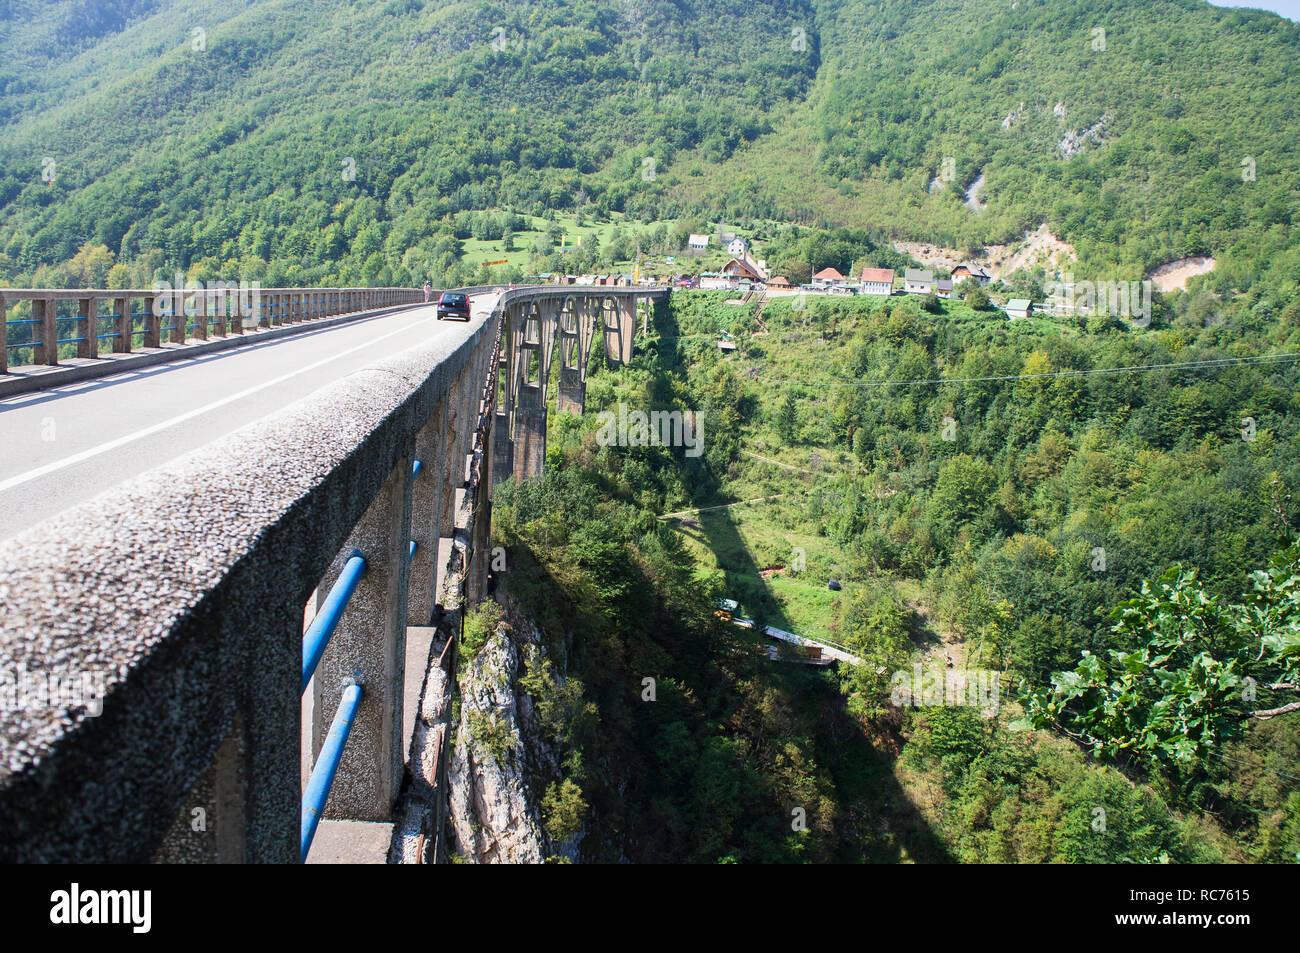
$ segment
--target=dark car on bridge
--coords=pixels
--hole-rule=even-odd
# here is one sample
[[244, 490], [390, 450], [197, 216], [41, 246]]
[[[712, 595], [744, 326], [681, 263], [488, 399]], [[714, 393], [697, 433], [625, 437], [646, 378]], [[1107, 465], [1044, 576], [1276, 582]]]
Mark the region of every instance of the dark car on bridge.
[[470, 308], [467, 295], [463, 293], [451, 292], [443, 292], [440, 297], [436, 306], [436, 316], [438, 320], [445, 318], [461, 318], [468, 322], [470, 318]]

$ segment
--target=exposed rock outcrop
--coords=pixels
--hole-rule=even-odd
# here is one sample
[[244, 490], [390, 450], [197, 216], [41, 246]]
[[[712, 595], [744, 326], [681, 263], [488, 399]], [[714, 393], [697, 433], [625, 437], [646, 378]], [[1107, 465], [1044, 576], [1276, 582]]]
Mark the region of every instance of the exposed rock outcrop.
[[519, 616], [507, 597], [499, 593], [499, 599], [508, 609], [508, 621], [499, 623], [471, 658], [462, 658], [460, 668], [460, 716], [449, 771], [449, 822], [455, 850], [462, 860], [477, 863], [539, 863], [559, 856], [572, 860], [577, 852], [570, 844], [553, 845], [544, 827], [539, 803], [548, 783], [560, 775], [557, 751], [542, 738], [532, 701], [519, 684], [529, 657], [545, 654], [540, 633], [532, 622]]

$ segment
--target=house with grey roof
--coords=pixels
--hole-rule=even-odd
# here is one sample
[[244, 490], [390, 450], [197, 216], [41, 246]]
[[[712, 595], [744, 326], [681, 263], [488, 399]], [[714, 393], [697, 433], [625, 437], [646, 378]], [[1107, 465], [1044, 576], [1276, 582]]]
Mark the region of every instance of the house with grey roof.
[[934, 289], [934, 275], [931, 270], [905, 269], [904, 280], [904, 291], [909, 294], [930, 294]]

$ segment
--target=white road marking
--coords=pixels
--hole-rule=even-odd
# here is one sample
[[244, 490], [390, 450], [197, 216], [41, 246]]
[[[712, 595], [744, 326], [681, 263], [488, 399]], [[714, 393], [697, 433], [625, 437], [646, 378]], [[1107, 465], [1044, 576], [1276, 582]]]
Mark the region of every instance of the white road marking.
[[44, 476], [123, 446], [214, 410], [361, 350], [371, 347], [378, 342], [410, 330], [418, 325], [413, 323], [349, 349], [335, 353], [320, 361], [297, 369], [292, 372], [262, 383], [148, 427], [0, 482], [0, 493]]

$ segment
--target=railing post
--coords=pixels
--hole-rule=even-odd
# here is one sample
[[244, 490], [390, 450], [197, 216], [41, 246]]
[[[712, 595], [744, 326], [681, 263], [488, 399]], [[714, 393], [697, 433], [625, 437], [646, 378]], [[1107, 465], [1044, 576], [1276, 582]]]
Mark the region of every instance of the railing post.
[[243, 296], [238, 289], [227, 289], [226, 320], [230, 322], [230, 334], [244, 334], [243, 317]]
[[208, 297], [205, 289], [195, 293], [194, 297], [196, 336], [199, 340], [207, 340], [209, 336], [209, 324]]
[[388, 821], [404, 774], [404, 746], [402, 724], [411, 514], [411, 453], [403, 454], [318, 587], [322, 601], [353, 551], [360, 551], [367, 561], [366, 571], [338, 624], [313, 678], [314, 693], [312, 747], [313, 764], [319, 755], [344, 691], [353, 683], [362, 685], [363, 697], [326, 809], [326, 817]]
[[52, 365], [58, 365], [57, 321], [55, 301], [51, 299], [39, 299], [32, 302], [33, 319], [39, 319], [40, 344], [34, 348], [34, 363]]
[[130, 300], [127, 296], [113, 299], [112, 309], [118, 316], [115, 323], [118, 336], [114, 343], [113, 353], [129, 353], [132, 348], [132, 325], [130, 313]]
[[8, 370], [7, 355], [8, 351], [7, 342], [7, 299], [2, 295], [0, 295], [0, 374], [7, 374]]
[[83, 340], [77, 342], [77, 357], [98, 358], [98, 339], [97, 298], [80, 298], [77, 307], [78, 320], [84, 328]]
[[172, 343], [183, 344], [187, 338], [188, 328], [188, 317], [186, 313], [184, 294], [184, 288], [179, 288], [170, 292], [168, 296], [170, 298], [173, 323], [173, 329], [171, 335]]
[[214, 290], [208, 287], [204, 293], [207, 304], [208, 319], [214, 336], [226, 337], [231, 334], [226, 307], [226, 293], [224, 289]]
[[144, 315], [144, 327], [143, 346], [147, 348], [159, 348], [161, 344], [161, 317], [155, 312], [157, 298], [153, 295], [145, 295], [142, 300], [142, 304]]

